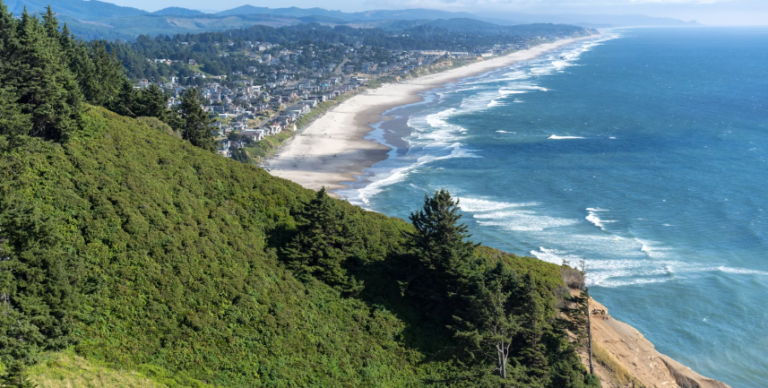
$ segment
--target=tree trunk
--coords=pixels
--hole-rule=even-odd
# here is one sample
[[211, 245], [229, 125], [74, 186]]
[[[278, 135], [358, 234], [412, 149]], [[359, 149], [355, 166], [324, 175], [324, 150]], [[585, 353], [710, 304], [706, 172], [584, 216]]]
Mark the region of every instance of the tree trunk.
[[502, 364], [500, 369], [502, 378], [505, 379], [507, 378], [507, 361], [506, 356], [503, 356], [502, 354]]

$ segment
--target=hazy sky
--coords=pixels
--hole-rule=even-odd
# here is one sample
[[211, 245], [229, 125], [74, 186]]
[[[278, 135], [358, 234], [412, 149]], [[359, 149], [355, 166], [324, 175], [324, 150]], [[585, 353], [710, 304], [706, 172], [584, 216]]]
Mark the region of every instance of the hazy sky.
[[538, 13], [642, 14], [652, 16], [672, 17], [685, 20], [695, 20], [707, 25], [768, 25], [768, 0], [327, 0], [323, 1], [311, 0], [286, 0], [278, 2], [268, 2], [248, 0], [103, 0], [121, 5], [153, 11], [172, 6], [204, 10], [225, 10], [246, 4], [276, 8], [294, 6], [305, 8], [316, 7], [346, 11], [361, 11], [375, 9], [431, 8], [452, 11], [483, 12], [481, 11]]

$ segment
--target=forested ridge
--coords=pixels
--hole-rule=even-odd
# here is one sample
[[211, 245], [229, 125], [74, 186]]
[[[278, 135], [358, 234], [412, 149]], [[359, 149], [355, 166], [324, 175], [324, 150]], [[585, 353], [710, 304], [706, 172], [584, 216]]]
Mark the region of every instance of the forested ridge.
[[436, 192], [406, 221], [370, 212], [270, 175], [262, 169], [217, 156], [210, 151], [210, 134], [193, 96], [175, 112], [152, 103], [151, 95], [128, 88], [114, 58], [70, 38], [50, 12], [41, 19], [26, 14], [14, 19], [0, 3], [0, 263], [0, 387], [32, 387], [28, 370], [48, 367], [57, 354], [75, 354], [111, 370], [139, 371], [166, 386], [277, 387], [311, 386], [380, 387], [452, 386], [461, 387], [590, 387], [599, 385], [583, 368], [565, 331], [578, 329], [558, 317], [565, 294], [560, 266], [497, 251], [471, 242], [455, 200], [445, 191]]

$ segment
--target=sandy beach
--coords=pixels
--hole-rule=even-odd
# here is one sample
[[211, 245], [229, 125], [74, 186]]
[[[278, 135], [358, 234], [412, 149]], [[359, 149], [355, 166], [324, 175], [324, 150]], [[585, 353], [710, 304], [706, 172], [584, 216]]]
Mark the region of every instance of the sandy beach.
[[596, 38], [590, 37], [560, 40], [503, 56], [442, 72], [424, 76], [366, 91], [342, 103], [297, 134], [267, 163], [272, 174], [296, 182], [309, 189], [318, 190], [323, 186], [330, 190], [345, 188], [344, 182], [354, 181], [356, 175], [362, 174], [364, 169], [387, 158], [388, 147], [364, 138], [372, 129], [371, 125], [381, 121], [383, 113], [395, 107], [415, 103], [421, 100], [419, 93], [451, 83], [467, 77], [475, 76], [522, 61], [530, 60], [544, 53], [580, 40]]

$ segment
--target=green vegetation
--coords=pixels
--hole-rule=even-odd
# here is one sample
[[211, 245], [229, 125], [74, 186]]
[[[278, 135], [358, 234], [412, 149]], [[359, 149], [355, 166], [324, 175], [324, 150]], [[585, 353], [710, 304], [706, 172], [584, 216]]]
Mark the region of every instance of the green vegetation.
[[162, 388], [185, 387], [205, 388], [211, 386], [200, 381], [173, 374], [162, 368], [151, 365], [140, 365], [137, 370], [124, 370], [114, 369], [105, 364], [89, 361], [71, 351], [62, 352], [48, 353], [42, 355], [38, 364], [28, 369], [29, 380], [33, 381], [40, 388], [60, 388], [67, 387], [90, 388], [115, 387], [134, 388]]
[[9, 13], [5, 4], [0, 0], [0, 91], [0, 133], [12, 137], [31, 136], [60, 141], [66, 140], [70, 133], [85, 128], [81, 112], [83, 103], [102, 106], [127, 117], [154, 117], [176, 130], [180, 130], [187, 140], [204, 149], [216, 150], [209, 118], [200, 107], [200, 97], [194, 89], [185, 95], [180, 109], [173, 111], [166, 107], [169, 97], [156, 86], [141, 90], [135, 90], [124, 72], [122, 64], [114, 54], [110, 55], [100, 42], [88, 44], [73, 37], [66, 25], [62, 29], [50, 6], [41, 19], [24, 11], [18, 21]]
[[363, 285], [350, 276], [345, 266], [355, 262], [363, 262], [366, 255], [361, 241], [362, 236], [357, 228], [358, 220], [336, 201], [330, 198], [323, 187], [318, 193], [316, 197], [301, 211], [296, 216], [297, 227], [294, 235], [283, 250], [283, 255], [288, 267], [299, 277], [312, 276], [347, 294], [355, 294], [362, 290]]
[[179, 113], [182, 124], [182, 135], [183, 139], [190, 141], [192, 144], [202, 149], [213, 152], [216, 150], [215, 131], [212, 125], [212, 121], [202, 107], [203, 100], [198, 88], [192, 88], [185, 93], [180, 104]]
[[284, 142], [294, 136], [294, 131], [283, 131], [277, 134], [266, 136], [265, 138], [243, 148], [244, 155], [233, 158], [244, 163], [251, 163], [258, 165], [264, 160], [272, 156], [280, 147]]
[[[183, 387], [246, 387], [341, 386], [416, 387], [420, 386], [499, 387], [520, 384], [530, 387], [593, 388], [595, 380], [587, 375], [555, 314], [561, 286], [560, 267], [492, 250], [470, 242], [456, 202], [443, 190], [425, 199], [424, 208], [411, 214], [411, 223], [373, 213], [274, 177], [257, 167], [212, 155], [208, 118], [199, 111], [199, 95], [188, 93], [180, 113], [163, 108], [163, 96], [151, 88], [136, 95], [110, 65], [96, 71], [112, 89], [91, 88], [80, 67], [56, 65], [57, 56], [69, 58], [61, 43], [65, 36], [50, 12], [42, 22], [28, 14], [16, 22], [0, 4], [0, 37], [2, 70], [26, 63], [18, 72], [4, 73], [0, 110], [10, 113], [0, 121], [0, 359], [5, 367], [1, 387], [30, 387], [35, 377], [45, 386], [102, 384]], [[99, 55], [87, 52], [77, 60], [96, 69]]]
[[[17, 346], [13, 354], [3, 347], [6, 362], [23, 353], [30, 364], [39, 359], [41, 352], [75, 344], [75, 352], [90, 361], [141, 372], [141, 365], [151, 365], [221, 386], [341, 385], [416, 386], [432, 381], [466, 381], [491, 368], [467, 358], [445, 323], [447, 316], [435, 314], [444, 308], [423, 306], [418, 295], [401, 296], [398, 284], [401, 266], [411, 261], [405, 232], [416, 233], [408, 224], [332, 200], [353, 219], [359, 236], [350, 251], [361, 253], [343, 268], [366, 287], [353, 299], [312, 277], [298, 279], [282, 263], [291, 258], [280, 253], [303, 227], [293, 217], [303, 213], [315, 194], [249, 165], [217, 157], [157, 128], [93, 107], [84, 112], [85, 129], [73, 134], [65, 144], [27, 137], [12, 145], [4, 140], [0, 160], [0, 219], [4, 237], [3, 290], [15, 320], [2, 327], [15, 333], [22, 332], [16, 321], [41, 333]], [[539, 262], [538, 272], [530, 275], [540, 296], [541, 338], [547, 345], [538, 351], [554, 364], [575, 354], [545, 317], [554, 297], [545, 284], [559, 276], [559, 267]], [[69, 330], [42, 331], [37, 313], [57, 308], [59, 312], [46, 318], [55, 326]], [[494, 251], [482, 247], [475, 255], [477, 268], [494, 263], [480, 259]], [[517, 262], [514, 256], [497, 253], [494, 262]], [[520, 259], [519, 268], [534, 267], [535, 259]], [[462, 303], [454, 296], [444, 296], [445, 303]], [[26, 308], [22, 300], [37, 302], [36, 308]], [[583, 376], [577, 361], [568, 364]], [[549, 371], [540, 382], [542, 386], [557, 386], [546, 382]], [[10, 274], [7, 268], [27, 268]], [[3, 344], [13, 337], [3, 333]], [[24, 273], [42, 273], [34, 279]]]

